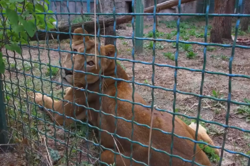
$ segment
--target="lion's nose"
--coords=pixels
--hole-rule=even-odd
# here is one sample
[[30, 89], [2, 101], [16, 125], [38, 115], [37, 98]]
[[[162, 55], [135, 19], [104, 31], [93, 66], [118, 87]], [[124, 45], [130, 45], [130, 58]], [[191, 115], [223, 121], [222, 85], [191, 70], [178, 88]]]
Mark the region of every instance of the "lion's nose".
[[64, 69], [66, 75], [72, 75], [73, 74], [71, 70]]

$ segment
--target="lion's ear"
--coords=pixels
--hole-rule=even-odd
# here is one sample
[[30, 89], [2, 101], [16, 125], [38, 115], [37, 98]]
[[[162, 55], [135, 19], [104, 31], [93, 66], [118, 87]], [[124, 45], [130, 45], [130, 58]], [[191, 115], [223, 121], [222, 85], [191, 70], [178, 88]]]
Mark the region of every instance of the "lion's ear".
[[114, 56], [115, 52], [115, 46], [110, 44], [104, 46], [105, 50], [105, 55], [108, 56]]
[[[83, 28], [76, 28], [73, 33], [88, 34], [88, 33], [85, 29], [83, 33]], [[73, 35], [73, 42], [79, 41], [79, 40], [83, 41], [83, 38], [84, 36], [78, 35]], [[89, 36], [85, 36], [85, 40], [85, 42], [89, 41]]]

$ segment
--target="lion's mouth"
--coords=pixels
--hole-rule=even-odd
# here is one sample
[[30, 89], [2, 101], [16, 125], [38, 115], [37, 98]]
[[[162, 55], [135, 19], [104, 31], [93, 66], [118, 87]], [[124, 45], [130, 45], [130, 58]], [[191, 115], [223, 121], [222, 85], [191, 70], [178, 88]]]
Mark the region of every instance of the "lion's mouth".
[[65, 79], [64, 77], [62, 82], [65, 86], [65, 83], [67, 85], [71, 84], [67, 81], [66, 77]]
[[67, 75], [73, 75], [73, 72], [70, 70], [64, 70], [64, 71], [67, 77]]
[[63, 78], [62, 82], [65, 86], [65, 84], [68, 85], [72, 85], [72, 80], [73, 82], [72, 77], [74, 75], [67, 75], [64, 77]]

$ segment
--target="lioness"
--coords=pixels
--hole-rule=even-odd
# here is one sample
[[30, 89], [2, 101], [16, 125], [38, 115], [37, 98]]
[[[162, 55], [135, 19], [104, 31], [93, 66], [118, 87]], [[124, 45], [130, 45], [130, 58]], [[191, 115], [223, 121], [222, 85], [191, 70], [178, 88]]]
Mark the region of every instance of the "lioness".
[[[133, 166], [140, 166], [144, 164], [138, 162], [148, 163], [148, 147], [150, 143], [149, 139], [150, 129], [144, 125], [150, 126], [151, 115], [153, 120], [152, 131], [150, 166], [165, 166], [170, 164], [170, 153], [172, 138], [171, 134], [172, 130], [172, 115], [165, 112], [159, 112], [154, 109], [152, 114], [150, 109], [137, 104], [133, 104], [124, 100], [132, 101], [132, 95], [133, 91], [129, 83], [122, 80], [117, 81], [117, 85], [115, 87], [115, 80], [111, 78], [101, 78], [95, 75], [85, 75], [84, 72], [90, 72], [96, 74], [101, 70], [102, 75], [112, 77], [116, 77], [115, 70], [115, 63], [114, 59], [100, 58], [101, 65], [95, 63], [94, 56], [87, 56], [86, 61], [84, 56], [80, 54], [73, 55], [74, 67], [74, 86], [81, 87], [85, 87], [87, 81], [89, 90], [99, 92], [99, 84], [102, 80], [102, 91], [106, 96], [102, 96], [102, 113], [90, 110], [86, 112], [84, 108], [78, 107], [76, 114], [80, 119], [84, 119], [88, 112], [88, 119], [90, 123], [102, 129], [99, 136], [101, 143], [105, 148], [101, 155], [100, 161], [109, 164], [116, 163], [116, 166], [129, 166], [131, 161]], [[196, 153], [193, 155], [194, 143], [191, 141], [180, 137], [195, 139], [195, 131], [177, 117], [175, 117], [174, 125], [175, 124], [173, 149], [172, 166], [188, 166], [192, 164], [189, 162], [195, 155], [195, 162], [203, 165], [210, 166], [211, 164], [205, 153], [196, 144]], [[75, 91], [76, 103], [83, 105], [88, 105], [99, 110], [100, 103], [98, 95], [93, 95], [89, 94], [88, 103], [85, 100], [85, 95], [84, 91], [78, 90], [71, 88], [66, 92], [65, 99], [72, 101], [73, 97], [73, 91]], [[57, 100], [54, 104], [55, 111], [63, 113], [62, 105], [66, 106], [65, 113], [74, 118], [73, 104], [67, 104]], [[37, 92], [35, 99], [38, 104], [43, 105], [42, 98], [43, 96], [46, 108], [52, 109], [52, 99]], [[101, 46], [101, 54], [109, 57], [113, 57], [115, 53], [115, 49], [114, 45]], [[95, 43], [87, 37], [85, 37], [86, 52], [94, 55], [95, 49]], [[198, 132], [198, 140], [202, 140], [214, 145], [212, 141], [205, 132]], [[118, 77], [128, 81], [127, 73], [119, 66], [117, 66], [117, 73]], [[146, 105], [145, 101], [136, 91], [134, 94], [134, 102]], [[84, 52], [85, 47], [82, 45], [75, 49], [80, 53]], [[74, 39], [83, 40], [83, 37], [74, 35]], [[83, 32], [81, 28], [75, 30], [74, 33]], [[114, 151], [121, 154], [116, 155], [116, 162], [114, 159]], [[122, 157], [122, 155], [133, 158], [132, 160]], [[184, 162], [179, 156], [185, 159]], [[168, 153], [160, 152], [158, 151], [164, 151]], [[113, 98], [117, 95], [117, 99]], [[86, 64], [86, 69], [83, 65]], [[61, 124], [64, 122], [60, 120]], [[112, 135], [108, 133], [113, 133]]]

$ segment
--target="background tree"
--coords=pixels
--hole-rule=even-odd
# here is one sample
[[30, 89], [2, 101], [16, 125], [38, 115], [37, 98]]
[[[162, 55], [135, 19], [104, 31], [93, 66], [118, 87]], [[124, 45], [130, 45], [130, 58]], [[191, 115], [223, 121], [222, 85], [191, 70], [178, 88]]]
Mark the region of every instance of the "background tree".
[[[250, 18], [248, 17], [242, 17], [241, 20], [241, 30], [246, 31], [248, 30], [248, 27]], [[250, 0], [245, 0], [244, 5], [244, 14], [250, 14]]]
[[[223, 31], [222, 37], [227, 39], [231, 39], [232, 25], [232, 17], [224, 17], [223, 24], [223, 28], [222, 33]], [[234, 13], [234, 10], [235, 0], [227, 0], [225, 11], [225, 13], [230, 14]]]
[[[212, 24], [212, 28], [210, 34], [210, 42], [217, 43], [222, 43], [223, 41], [222, 42], [223, 27], [223, 23], [224, 17], [218, 17], [214, 16]], [[225, 8], [228, 0], [215, 0], [215, 8], [214, 13], [220, 14], [225, 12]]]
[[[214, 17], [213, 19], [211, 32], [210, 33], [210, 42], [217, 43], [223, 43], [223, 42], [222, 38], [231, 39], [232, 23], [232, 17]], [[233, 14], [234, 12], [235, 0], [215, 0], [215, 13], [220, 14], [226, 13], [227, 14]]]

